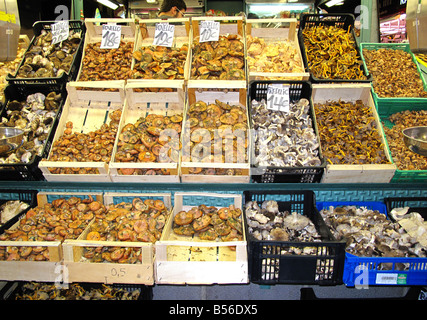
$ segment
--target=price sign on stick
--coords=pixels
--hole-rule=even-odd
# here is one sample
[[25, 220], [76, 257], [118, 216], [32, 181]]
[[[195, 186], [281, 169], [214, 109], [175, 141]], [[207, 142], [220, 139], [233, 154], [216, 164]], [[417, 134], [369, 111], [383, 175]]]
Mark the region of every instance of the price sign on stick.
[[200, 21], [199, 27], [200, 33], [200, 42], [215, 41], [219, 41], [220, 23], [219, 21]]
[[289, 112], [290, 99], [289, 96], [289, 86], [282, 84], [270, 84], [267, 88], [267, 109], [276, 111]]
[[174, 38], [175, 26], [170, 24], [166, 22], [167, 23], [156, 23], [155, 29], [155, 33], [153, 43], [154, 46], [159, 46], [172, 47]]
[[102, 37], [100, 49], [115, 49], [119, 48], [121, 36], [121, 26], [119, 25], [115, 25], [106, 24], [102, 25]]
[[51, 25], [52, 39], [51, 45], [52, 44], [53, 45], [61, 42], [69, 38], [69, 21], [59, 21]]

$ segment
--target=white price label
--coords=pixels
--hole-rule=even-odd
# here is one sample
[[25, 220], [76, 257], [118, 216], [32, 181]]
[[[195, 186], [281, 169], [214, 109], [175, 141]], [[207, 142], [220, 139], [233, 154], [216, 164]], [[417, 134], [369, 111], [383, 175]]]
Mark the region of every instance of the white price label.
[[61, 42], [68, 39], [69, 35], [69, 21], [59, 21], [51, 25], [52, 39], [51, 45], [52, 44], [53, 45]]
[[270, 84], [267, 88], [267, 109], [276, 111], [289, 112], [290, 103], [289, 92], [289, 86], [282, 84]]
[[218, 41], [219, 39], [220, 27], [220, 22], [218, 21], [200, 21], [199, 27], [200, 33], [200, 42], [214, 41]]
[[102, 25], [102, 37], [100, 49], [115, 49], [119, 48], [121, 36], [121, 26], [119, 25], [115, 25], [106, 24]]
[[170, 24], [166, 22], [167, 23], [156, 23], [155, 29], [155, 33], [153, 43], [154, 46], [159, 46], [172, 47], [174, 38], [175, 26]]

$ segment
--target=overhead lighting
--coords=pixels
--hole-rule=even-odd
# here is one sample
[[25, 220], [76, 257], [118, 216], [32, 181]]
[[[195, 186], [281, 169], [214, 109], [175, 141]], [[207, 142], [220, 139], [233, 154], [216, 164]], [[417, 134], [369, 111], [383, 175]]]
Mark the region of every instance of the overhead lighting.
[[328, 1], [325, 5], [328, 7], [343, 5], [344, 0], [332, 0]]
[[112, 9], [112, 10], [116, 10], [119, 6], [119, 5], [109, 0], [97, 0], [97, 2], [102, 4]]

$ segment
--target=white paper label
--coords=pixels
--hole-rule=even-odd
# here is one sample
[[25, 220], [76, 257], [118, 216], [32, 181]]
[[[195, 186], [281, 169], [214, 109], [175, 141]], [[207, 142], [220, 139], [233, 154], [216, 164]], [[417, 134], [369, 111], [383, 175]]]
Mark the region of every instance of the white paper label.
[[376, 284], [397, 284], [397, 282], [398, 274], [392, 273], [380, 273], [376, 275]]
[[63, 20], [65, 21], [59, 21], [51, 25], [52, 39], [51, 45], [52, 44], [53, 45], [61, 42], [69, 38], [69, 21]]
[[220, 27], [220, 22], [218, 21], [200, 21], [199, 27], [200, 33], [200, 38], [199, 42], [216, 41], [220, 40], [219, 39]]
[[103, 25], [102, 26], [102, 37], [100, 49], [115, 49], [119, 48], [121, 36], [121, 25], [115, 25], [105, 24]]
[[166, 22], [167, 23], [156, 23], [155, 29], [155, 33], [153, 43], [154, 46], [157, 46], [172, 47], [174, 38], [175, 26], [170, 24]]
[[290, 99], [289, 98], [289, 86], [282, 84], [270, 84], [267, 88], [267, 109], [276, 111], [289, 112]]

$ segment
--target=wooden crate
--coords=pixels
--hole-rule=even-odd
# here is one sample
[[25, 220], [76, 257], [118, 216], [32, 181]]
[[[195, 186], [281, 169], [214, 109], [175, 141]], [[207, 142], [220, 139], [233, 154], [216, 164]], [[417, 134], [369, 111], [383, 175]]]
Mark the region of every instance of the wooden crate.
[[[220, 22], [220, 30], [219, 35], [228, 36], [226, 35], [233, 34], [238, 35], [240, 40], [244, 43], [244, 52], [246, 52], [246, 44], [244, 22], [244, 18], [241, 16], [222, 16], [208, 17], [205, 16], [201, 17], [192, 17], [192, 33], [193, 37], [192, 42], [192, 48], [195, 42], [200, 36], [199, 27], [200, 21], [213, 21]], [[192, 79], [191, 74], [191, 70], [193, 62], [193, 55], [191, 49], [191, 54], [190, 59], [191, 63], [189, 73], [188, 86], [204, 88], [208, 87], [215, 88], [223, 87], [234, 88], [247, 88], [247, 81], [246, 66], [244, 67], [245, 75], [245, 80], [206, 80]]]
[[[23, 247], [46, 247], [49, 252], [49, 261], [0, 261], [0, 280], [11, 281], [35, 281], [58, 282], [63, 282], [63, 250], [61, 241], [0, 241], [0, 247], [11, 246], [20, 248]], [[39, 192], [37, 195], [37, 205], [41, 206], [52, 201], [52, 199], [75, 196], [82, 197], [87, 197], [89, 193], [72, 193], [50, 192]], [[90, 194], [91, 196], [99, 201], [102, 201], [102, 194], [94, 192]], [[18, 221], [11, 229], [13, 229], [17, 227], [20, 221]]]
[[366, 105], [370, 106], [373, 115], [376, 121], [376, 126], [385, 148], [385, 153], [390, 164], [365, 164], [361, 165], [341, 164], [333, 164], [327, 163], [325, 171], [323, 176], [321, 182], [326, 183], [389, 183], [394, 174], [396, 167], [392, 162], [387, 150], [383, 129], [372, 97], [370, 84], [312, 84], [313, 91], [312, 96], [313, 106], [317, 103], [323, 103], [331, 100], [338, 101], [338, 100], [355, 102], [356, 100], [360, 100]]
[[245, 28], [246, 26], [246, 33], [247, 49], [248, 47], [248, 36], [256, 37], [264, 40], [266, 44], [274, 42], [284, 42], [288, 41], [292, 43], [297, 52], [298, 56], [297, 60], [301, 63], [302, 72], [286, 73], [265, 72], [251, 71], [247, 63], [247, 67], [248, 81], [257, 80], [308, 80], [310, 75], [304, 69], [304, 65], [297, 37], [297, 19], [291, 18], [282, 18], [280, 19], [246, 19]]
[[[124, 79], [106, 83], [88, 82], [69, 82], [67, 85], [68, 95], [53, 141], [53, 145], [64, 133], [68, 121], [73, 122], [73, 132], [89, 133], [100, 128], [102, 124], [111, 122], [108, 116], [109, 112], [123, 108], [125, 97], [124, 89], [125, 83]], [[108, 170], [108, 163], [102, 162], [70, 162], [50, 161], [52, 150], [51, 150], [47, 159], [40, 161], [39, 167], [47, 181], [68, 181], [91, 182], [106, 182], [111, 181]], [[99, 174], [54, 174], [49, 171], [49, 168], [85, 168], [98, 169]], [[102, 91], [105, 89], [111, 89], [115, 91]]]
[[[211, 183], [246, 183], [250, 181], [250, 156], [251, 136], [249, 133], [249, 116], [247, 112], [247, 133], [246, 138], [248, 141], [248, 146], [246, 150], [246, 155], [247, 161], [243, 162], [229, 162], [225, 163], [205, 162], [194, 162], [187, 156], [191, 154], [187, 144], [191, 135], [188, 122], [185, 115], [184, 120], [182, 138], [182, 147], [183, 145], [181, 164], [181, 182]], [[192, 83], [188, 83], [187, 91], [188, 97], [188, 102], [187, 112], [190, 105], [198, 101], [203, 101], [207, 103], [215, 103], [216, 99], [229, 104], [244, 106], [247, 111], [246, 88], [240, 88], [228, 87], [227, 81], [221, 82], [221, 80], [216, 88], [209, 87], [201, 89], [196, 83]], [[191, 173], [191, 168], [203, 168], [234, 169], [241, 170], [242, 175], [215, 175], [197, 174]], [[237, 161], [237, 155], [233, 155], [235, 156]]]
[[[153, 46], [155, 32], [157, 23], [163, 23], [167, 22], [174, 25], [174, 38], [172, 47], [179, 48], [186, 44], [188, 45], [188, 49], [187, 56], [184, 68], [184, 79], [169, 79], [169, 82], [188, 80], [191, 61], [191, 52], [192, 30], [190, 20], [189, 18], [174, 18], [166, 20], [156, 19], [139, 19], [139, 33], [135, 47], [135, 51], [143, 47]], [[136, 59], [133, 57], [132, 64], [132, 69], [135, 68]], [[158, 79], [151, 79], [153, 83], [165, 81]], [[171, 85], [175, 87], [175, 84]]]
[[173, 218], [180, 210], [188, 210], [192, 207], [204, 204], [208, 206], [212, 205], [219, 208], [232, 204], [237, 208], [242, 208], [242, 196], [235, 194], [201, 193], [195, 193], [175, 192], [174, 197], [174, 205], [173, 214], [165, 226], [161, 240], [156, 242], [155, 275], [156, 284], [211, 284], [248, 283], [248, 275], [247, 248], [245, 229], [243, 227], [243, 241], [203, 241], [196, 237], [176, 235], [173, 231]]
[[[133, 49], [137, 43], [139, 34], [138, 29], [138, 25], [134, 19], [126, 18], [128, 19], [114, 18], [86, 18], [85, 21], [86, 30], [85, 39], [82, 56], [81, 63], [77, 77], [77, 82], [80, 78], [82, 73], [82, 67], [84, 58], [86, 53], [86, 49], [88, 45], [94, 43], [101, 42], [102, 38], [102, 24], [118, 24], [122, 25], [121, 30], [121, 40], [125, 42], [134, 42]], [[132, 66], [132, 59], [130, 56], [129, 61], [131, 68]], [[110, 81], [96, 81], [100, 84]]]
[[[141, 284], [150, 285], [154, 285], [154, 258], [155, 252], [153, 243], [143, 242], [98, 241], [89, 240], [85, 240], [90, 228], [89, 225], [77, 240], [66, 240], [63, 245], [65, 273], [64, 274], [64, 282], [89, 282], [114, 283]], [[140, 264], [114, 263], [109, 263], [105, 262], [101, 263], [84, 262], [82, 259], [85, 247], [112, 247], [135, 248], [141, 249], [142, 260]], [[109, 205], [123, 202], [132, 202], [133, 198], [138, 197], [144, 199], [159, 199], [163, 201], [169, 212], [171, 211], [171, 194], [167, 193], [107, 193], [104, 193], [104, 204]]]
[[[161, 81], [145, 80], [129, 80], [126, 85], [126, 101], [118, 131], [119, 135], [125, 125], [130, 123], [133, 124], [141, 117], [145, 117], [149, 114], [156, 114], [170, 116], [181, 113], [184, 117], [185, 96], [184, 91], [184, 80], [165, 80]], [[119, 139], [116, 139], [116, 143], [113, 152], [112, 159], [109, 165], [111, 181], [116, 182], [180, 182], [179, 160], [170, 162], [117, 162], [116, 155]], [[139, 170], [156, 169], [166, 169], [170, 170], [170, 175], [154, 175], [136, 174], [126, 175], [120, 174], [120, 169], [127, 169]], [[137, 92], [148, 88], [165, 89], [172, 89], [172, 92]], [[167, 143], [164, 147], [169, 151]], [[173, 139], [180, 139], [180, 135], [175, 138]]]

